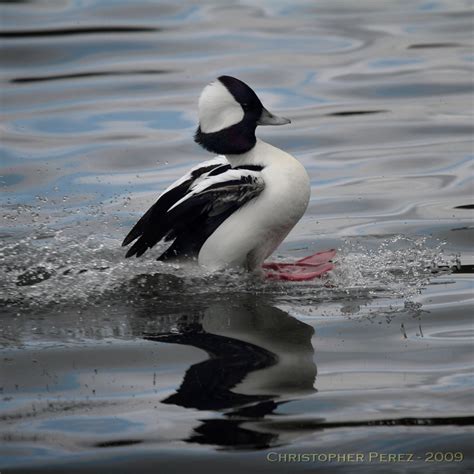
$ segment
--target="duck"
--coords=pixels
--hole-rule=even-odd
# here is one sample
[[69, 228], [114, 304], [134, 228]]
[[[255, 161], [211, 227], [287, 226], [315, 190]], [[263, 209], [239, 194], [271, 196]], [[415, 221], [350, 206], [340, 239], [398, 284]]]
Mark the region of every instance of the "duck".
[[294, 156], [256, 137], [257, 126], [279, 126], [291, 123], [290, 119], [272, 114], [263, 104], [251, 87], [235, 77], [223, 75], [204, 87], [198, 101], [199, 123], [193, 140], [203, 148], [216, 156], [195, 166], [186, 174], [163, 191], [157, 200], [137, 222], [123, 240], [122, 246], [130, 245], [125, 258], [139, 257], [160, 242], [169, 243], [168, 248], [156, 259], [161, 261], [194, 260], [207, 271], [214, 272], [236, 267], [252, 273], [265, 269], [269, 278], [278, 279], [303, 280], [320, 276], [331, 269], [332, 250], [318, 253], [290, 264], [263, 263], [277, 248], [306, 211], [311, 192], [309, 175], [303, 166]]

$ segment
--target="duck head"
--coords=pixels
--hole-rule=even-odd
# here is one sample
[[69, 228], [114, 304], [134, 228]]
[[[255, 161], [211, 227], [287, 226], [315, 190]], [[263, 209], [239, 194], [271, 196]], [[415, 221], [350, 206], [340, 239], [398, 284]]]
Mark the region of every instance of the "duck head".
[[218, 79], [205, 87], [199, 99], [199, 125], [194, 138], [196, 142], [208, 151], [219, 154], [244, 154], [254, 147], [256, 142], [255, 132], [257, 125], [282, 125], [290, 123], [289, 119], [274, 115], [265, 108], [256, 94], [247, 84], [231, 76], [220, 76]]

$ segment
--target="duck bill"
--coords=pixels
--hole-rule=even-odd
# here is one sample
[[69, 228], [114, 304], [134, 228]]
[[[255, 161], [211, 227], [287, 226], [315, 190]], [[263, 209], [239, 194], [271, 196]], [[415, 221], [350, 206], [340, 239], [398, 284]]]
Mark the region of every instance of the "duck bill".
[[274, 115], [270, 112], [264, 108], [263, 109], [263, 110], [260, 117], [257, 122], [257, 125], [283, 125], [291, 123], [291, 120], [287, 118]]

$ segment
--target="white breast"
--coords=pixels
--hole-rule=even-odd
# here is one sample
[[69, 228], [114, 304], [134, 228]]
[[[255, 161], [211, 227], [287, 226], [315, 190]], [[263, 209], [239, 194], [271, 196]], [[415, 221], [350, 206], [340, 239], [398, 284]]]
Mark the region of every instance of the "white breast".
[[256, 146], [246, 154], [227, 157], [233, 166], [248, 164], [263, 165], [262, 175], [265, 182], [265, 188], [261, 195], [248, 203], [232, 215], [207, 239], [199, 253], [199, 264], [211, 270], [215, 270], [231, 266], [242, 266], [251, 270], [260, 266], [265, 259], [273, 252], [303, 215], [309, 202], [310, 192], [309, 178], [305, 169], [295, 158], [285, 152], [258, 139]]

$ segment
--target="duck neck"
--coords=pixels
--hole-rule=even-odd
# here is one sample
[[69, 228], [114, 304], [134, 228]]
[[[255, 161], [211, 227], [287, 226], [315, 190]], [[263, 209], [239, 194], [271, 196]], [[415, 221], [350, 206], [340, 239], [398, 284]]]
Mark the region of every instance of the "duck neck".
[[200, 145], [208, 151], [219, 154], [228, 155], [234, 155], [244, 154], [250, 151], [256, 145], [256, 138], [255, 136], [256, 122], [245, 119], [236, 124], [216, 132], [204, 133], [199, 125], [194, 137], [195, 142]]
[[245, 153], [239, 154], [227, 154], [225, 155], [228, 160], [233, 167], [249, 164], [260, 165], [265, 165], [262, 161], [266, 155], [265, 150], [269, 145], [261, 139], [257, 138], [254, 146], [250, 150]]

